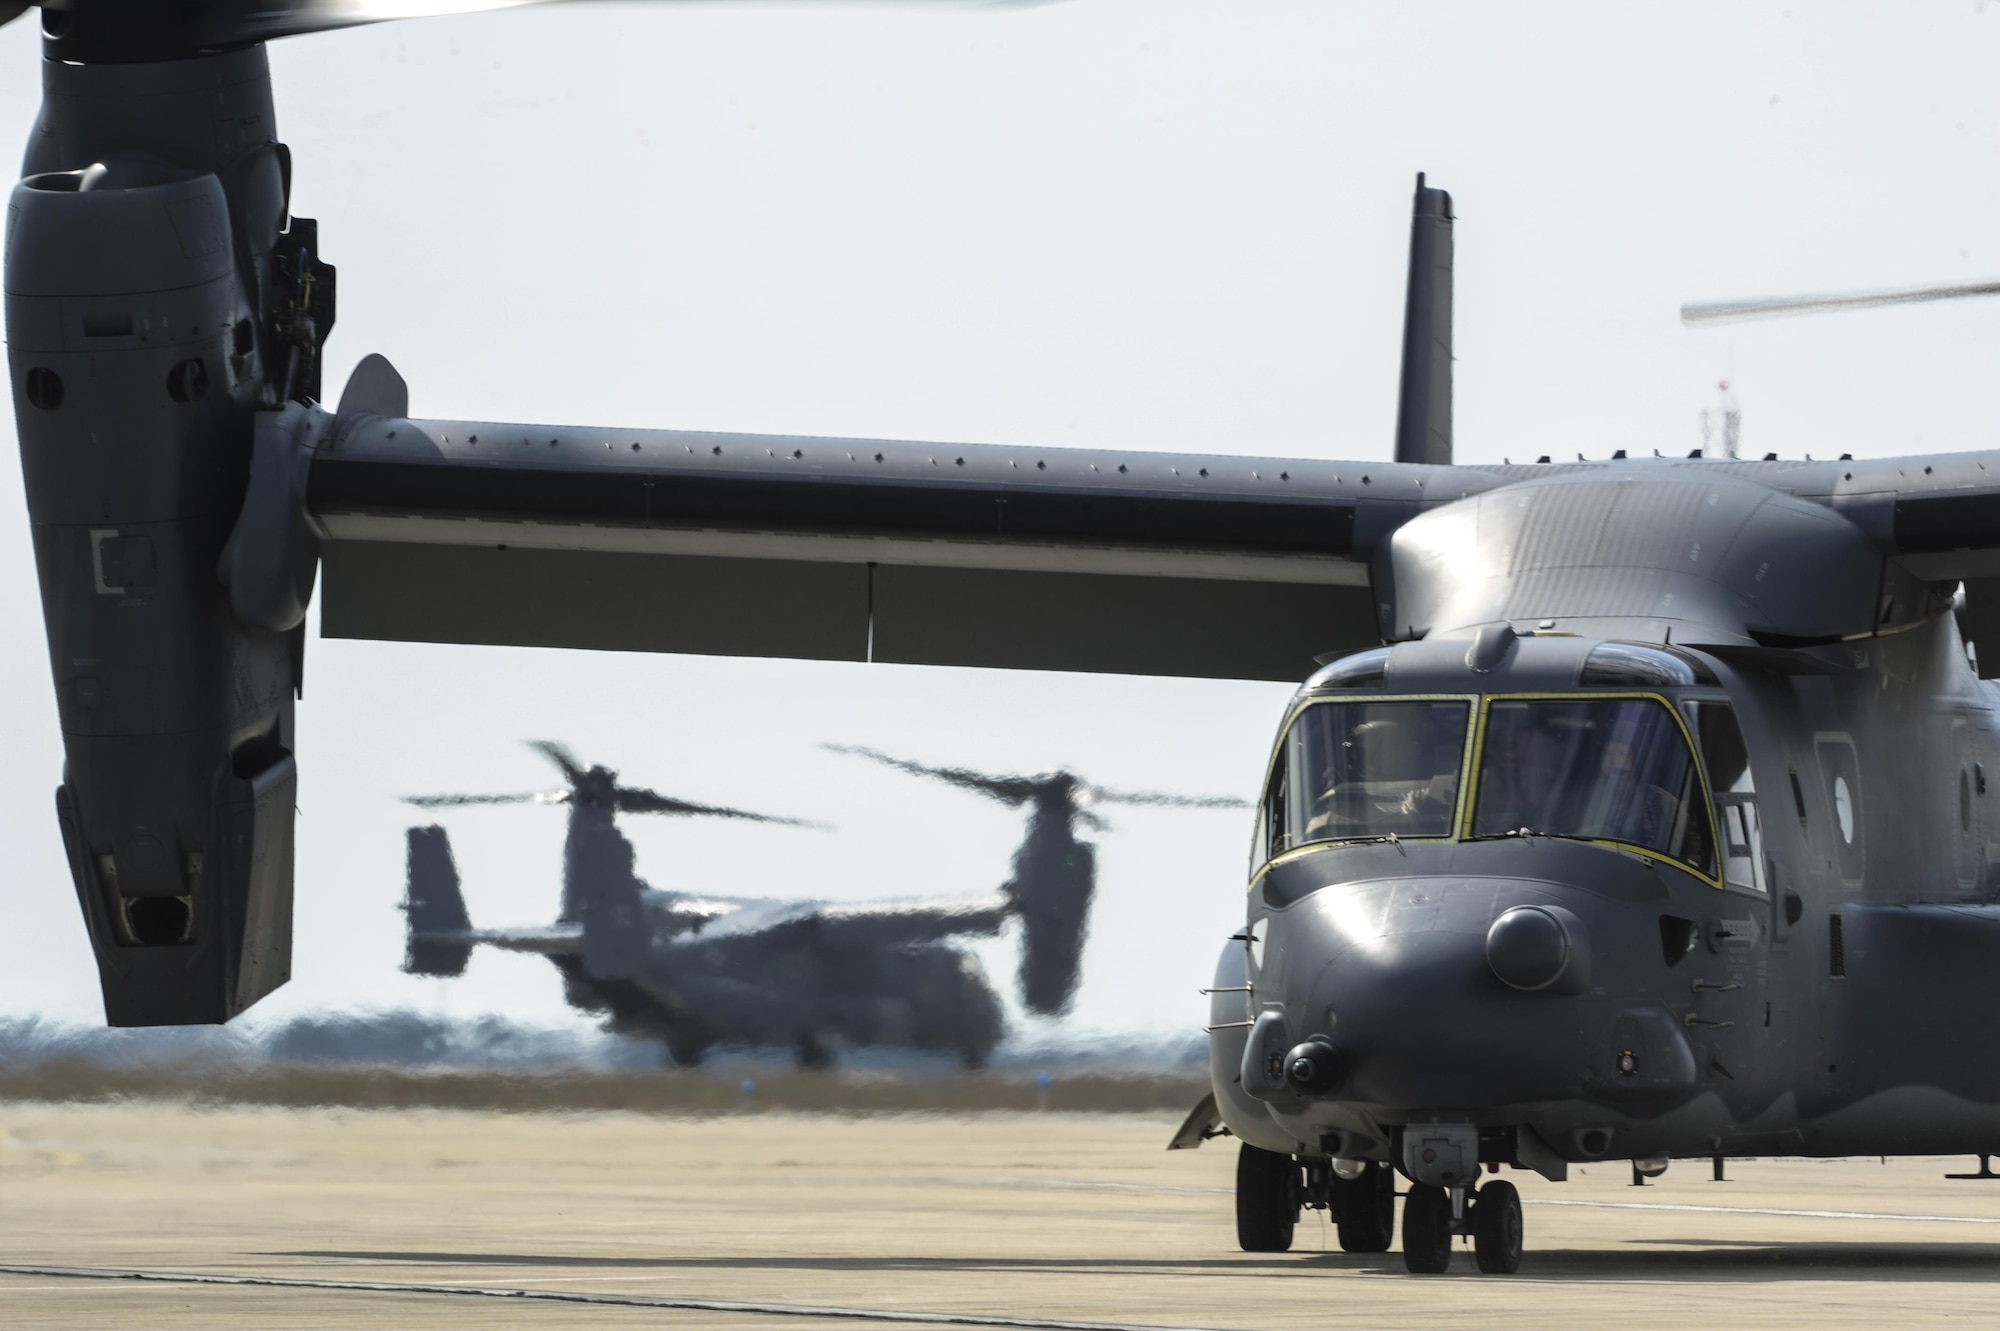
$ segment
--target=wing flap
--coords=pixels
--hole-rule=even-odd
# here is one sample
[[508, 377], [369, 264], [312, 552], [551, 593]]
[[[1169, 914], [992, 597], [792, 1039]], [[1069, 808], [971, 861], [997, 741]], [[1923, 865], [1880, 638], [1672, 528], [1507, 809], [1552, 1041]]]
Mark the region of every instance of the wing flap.
[[868, 620], [866, 566], [782, 560], [751, 560], [431, 543], [332, 542], [323, 551], [322, 633], [327, 637], [861, 661], [866, 659]]
[[969, 569], [881, 567], [874, 570], [874, 660], [909, 663], [1293, 682], [1312, 673], [1316, 654], [1378, 642], [1371, 596], [1366, 587]]

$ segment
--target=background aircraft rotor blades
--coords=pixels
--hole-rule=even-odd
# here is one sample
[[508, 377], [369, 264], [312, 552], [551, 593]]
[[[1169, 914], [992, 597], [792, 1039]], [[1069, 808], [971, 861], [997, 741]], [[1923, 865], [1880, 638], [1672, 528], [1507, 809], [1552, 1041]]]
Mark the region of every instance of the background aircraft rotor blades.
[[803, 819], [764, 814], [723, 806], [711, 806], [662, 795], [649, 789], [621, 786], [614, 793], [614, 806], [619, 813], [654, 813], [674, 815], [720, 817], [771, 824], [830, 830], [826, 824]]
[[987, 795], [1011, 806], [1023, 804], [1033, 797], [1039, 782], [1024, 777], [995, 777], [961, 768], [934, 767], [894, 757], [868, 747], [823, 743], [822, 748], [832, 752], [867, 758], [914, 775], [932, 777]]
[[563, 772], [565, 779], [573, 785], [582, 782], [587, 774], [583, 765], [566, 746], [557, 741], [545, 740], [526, 741], [530, 747], [543, 754]]
[[1691, 326], [1763, 318], [2000, 294], [2000, 279], [1968, 283], [1952, 283], [1870, 291], [1728, 301], [1684, 303], [1679, 314], [1683, 323]]
[[602, 767], [586, 767], [565, 744], [551, 740], [531, 740], [528, 745], [560, 768], [569, 784], [567, 789], [537, 792], [474, 794], [438, 794], [403, 797], [403, 802], [420, 807], [437, 808], [515, 804], [569, 804], [584, 808], [608, 808], [616, 813], [651, 813], [690, 816], [718, 817], [831, 831], [829, 825], [809, 820], [760, 813], [731, 807], [709, 805], [667, 796], [650, 789], [622, 785], [616, 781], [616, 774]]
[[404, 803], [425, 808], [533, 803], [538, 804], [557, 804], [569, 802], [571, 793], [567, 790], [502, 794], [447, 794], [400, 797]]
[[1143, 792], [1119, 791], [1091, 785], [1088, 789], [1094, 802], [1137, 806], [1227, 809], [1246, 809], [1252, 807], [1250, 802], [1236, 797], [1220, 796], [1186, 796], [1160, 792]]

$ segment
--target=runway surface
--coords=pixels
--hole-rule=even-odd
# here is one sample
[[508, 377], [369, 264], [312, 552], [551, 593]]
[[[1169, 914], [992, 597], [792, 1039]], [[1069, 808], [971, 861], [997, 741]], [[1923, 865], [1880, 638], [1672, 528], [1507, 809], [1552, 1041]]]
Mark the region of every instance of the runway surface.
[[1681, 1162], [1649, 1188], [1632, 1188], [1623, 1162], [1577, 1170], [1564, 1186], [1514, 1172], [1527, 1203], [1529, 1257], [1517, 1277], [1480, 1276], [1465, 1252], [1445, 1277], [1409, 1277], [1397, 1255], [1345, 1256], [1312, 1214], [1289, 1255], [1238, 1252], [1230, 1216], [1234, 1142], [1168, 1154], [1169, 1117], [1022, 1113], [858, 1118], [751, 1112], [705, 1117], [212, 1109], [136, 1102], [113, 1107], [0, 1104], [0, 1324], [15, 1327], [487, 1327], [848, 1327], [929, 1325], [1265, 1328], [1396, 1324], [1426, 1326], [1901, 1324], [2000, 1318], [2000, 1182], [1945, 1181], [1966, 1159], [1732, 1162], [1730, 1182], [1710, 1183], [1705, 1163]]

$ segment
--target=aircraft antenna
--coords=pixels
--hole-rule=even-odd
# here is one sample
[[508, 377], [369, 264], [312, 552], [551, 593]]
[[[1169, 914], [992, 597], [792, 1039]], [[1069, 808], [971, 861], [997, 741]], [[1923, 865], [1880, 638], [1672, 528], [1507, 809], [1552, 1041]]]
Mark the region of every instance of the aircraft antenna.
[[1717, 381], [1718, 400], [1715, 406], [1702, 408], [1700, 415], [1702, 455], [1706, 457], [1722, 457], [1734, 459], [1740, 456], [1740, 405], [1728, 376]]

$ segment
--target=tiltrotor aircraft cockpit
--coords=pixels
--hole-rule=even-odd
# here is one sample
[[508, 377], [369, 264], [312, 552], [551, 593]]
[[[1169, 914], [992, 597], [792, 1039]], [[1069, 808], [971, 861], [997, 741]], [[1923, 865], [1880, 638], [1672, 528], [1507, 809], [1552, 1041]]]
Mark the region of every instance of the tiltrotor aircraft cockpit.
[[323, 636], [1298, 682], [1257, 817], [1245, 930], [1226, 944], [1211, 1000], [1213, 1093], [1176, 1140], [1239, 1136], [1238, 1238], [1250, 1249], [1285, 1248], [1301, 1206], [1331, 1207], [1347, 1248], [1386, 1249], [1401, 1175], [1406, 1264], [1438, 1271], [1465, 1233], [1485, 1270], [1513, 1270], [1523, 1247], [1519, 1196], [1499, 1167], [1561, 1178], [1571, 1163], [1617, 1159], [1654, 1171], [1673, 1158], [2000, 1150], [2000, 906], [1995, 906], [1995, 694], [1971, 647], [2000, 660], [2000, 452], [1866, 460], [1608, 457], [1492, 467], [1453, 465], [1450, 197], [1417, 183], [1394, 461], [1343, 462], [1377, 441], [1338, 441], [1314, 459], [1175, 454], [412, 418], [409, 386], [382, 356], [363, 359], [330, 411], [322, 402], [320, 352], [337, 311], [317, 223], [295, 215], [264, 43], [387, 14], [477, 8], [480, 0], [374, 6], [341, 0], [69, 0], [44, 12], [43, 105], [7, 209], [5, 283], [9, 372], [66, 763], [54, 803], [113, 1024], [224, 1022], [285, 982], [290, 972], [298, 693], [315, 590]]

